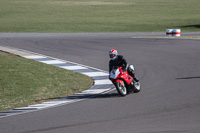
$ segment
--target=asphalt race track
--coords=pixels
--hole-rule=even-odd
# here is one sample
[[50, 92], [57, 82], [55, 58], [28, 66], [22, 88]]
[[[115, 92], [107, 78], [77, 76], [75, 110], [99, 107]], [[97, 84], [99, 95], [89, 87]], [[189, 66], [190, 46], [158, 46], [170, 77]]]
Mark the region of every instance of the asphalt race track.
[[108, 71], [108, 63], [109, 59], [108, 52], [111, 48], [116, 48], [120, 54], [124, 55], [128, 62], [135, 66], [137, 76], [140, 80], [142, 89], [140, 93], [136, 94], [131, 94], [125, 97], [120, 97], [115, 90], [107, 94], [102, 94], [97, 97], [66, 105], [33, 112], [0, 118], [0, 133], [199, 133], [200, 131], [200, 43], [200, 39], [180, 39], [158, 38], [137, 38], [143, 35], [159, 35], [159, 33], [126, 33], [122, 34], [118, 33], [112, 34], [107, 33], [91, 34], [22, 34], [4, 34], [0, 33], [0, 46], [9, 46], [26, 50], [65, 60], [71, 61], [85, 65]]

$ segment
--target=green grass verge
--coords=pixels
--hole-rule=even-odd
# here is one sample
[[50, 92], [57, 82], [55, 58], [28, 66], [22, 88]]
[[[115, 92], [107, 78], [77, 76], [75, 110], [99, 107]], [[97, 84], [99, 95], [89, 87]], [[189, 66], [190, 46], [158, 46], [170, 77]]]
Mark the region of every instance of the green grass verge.
[[38, 103], [63, 97], [88, 89], [93, 84], [93, 80], [87, 76], [70, 71], [66, 70], [60, 68], [30, 60], [12, 55], [0, 52], [0, 111], [9, 110], [18, 107], [23, 107], [29, 105]]
[[164, 32], [168, 28], [172, 29], [177, 28], [182, 29], [182, 32], [191, 32], [200, 31], [200, 4], [199, 0], [108, 0], [83, 0], [15, 0], [0, 0], [0, 32], [45, 32], [43, 33], [52, 32]]

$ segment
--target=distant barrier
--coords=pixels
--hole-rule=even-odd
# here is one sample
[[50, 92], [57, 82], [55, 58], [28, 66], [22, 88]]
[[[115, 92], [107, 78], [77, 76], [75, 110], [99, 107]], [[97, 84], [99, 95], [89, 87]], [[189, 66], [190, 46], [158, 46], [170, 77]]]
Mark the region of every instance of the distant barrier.
[[178, 36], [176, 37], [181, 36], [181, 29], [167, 29], [166, 32], [166, 36], [173, 36], [175, 37]]
[[173, 29], [172, 34], [172, 36], [180, 36], [181, 34], [181, 30], [179, 29]]
[[167, 29], [166, 32], [166, 36], [172, 36], [172, 33], [173, 29]]

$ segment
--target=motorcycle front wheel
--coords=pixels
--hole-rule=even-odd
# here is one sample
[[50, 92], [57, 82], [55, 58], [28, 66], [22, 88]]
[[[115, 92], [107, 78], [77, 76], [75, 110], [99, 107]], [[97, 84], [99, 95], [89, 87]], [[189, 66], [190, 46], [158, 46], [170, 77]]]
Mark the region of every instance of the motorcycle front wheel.
[[118, 92], [121, 96], [126, 96], [128, 93], [127, 89], [124, 83], [124, 81], [120, 82], [117, 82], [115, 85]]

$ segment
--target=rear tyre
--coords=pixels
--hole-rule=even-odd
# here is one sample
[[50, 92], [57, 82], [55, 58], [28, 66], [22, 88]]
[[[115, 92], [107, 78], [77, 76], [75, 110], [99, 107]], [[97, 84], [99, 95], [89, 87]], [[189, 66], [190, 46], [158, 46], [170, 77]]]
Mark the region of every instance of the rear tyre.
[[136, 82], [135, 85], [134, 93], [139, 93], [141, 89], [140, 83], [138, 82]]
[[[116, 83], [116, 88], [119, 94], [122, 96], [126, 96], [128, 94], [127, 88], [126, 87], [123, 80], [122, 83], [119, 82]], [[123, 84], [122, 84], [123, 83]]]

